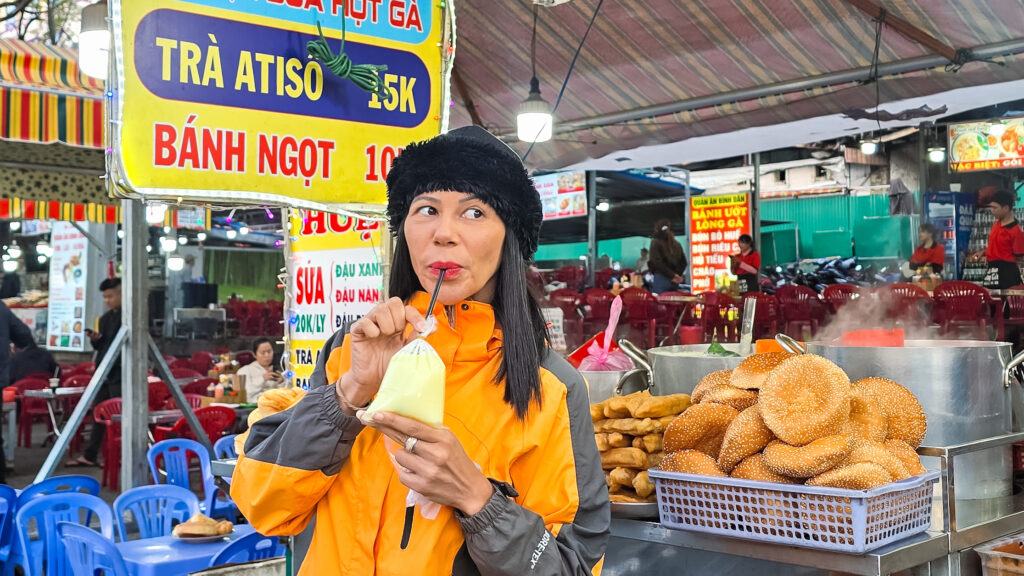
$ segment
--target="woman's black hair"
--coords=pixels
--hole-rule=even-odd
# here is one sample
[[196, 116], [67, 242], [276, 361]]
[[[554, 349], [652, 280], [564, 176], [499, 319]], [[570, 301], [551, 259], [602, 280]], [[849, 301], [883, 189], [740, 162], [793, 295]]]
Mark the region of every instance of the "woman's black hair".
[[919, 226], [919, 230], [926, 232], [931, 235], [933, 243], [938, 243], [938, 231], [936, 227], [930, 223], [925, 222], [927, 223], [923, 223]]
[[254, 354], [258, 352], [259, 348], [263, 343], [267, 343], [271, 345], [273, 351], [273, 341], [270, 339], [265, 337], [261, 337], [254, 340], [252, 346], [252, 351]]
[[753, 248], [754, 246], [753, 239], [751, 235], [747, 234], [743, 234], [738, 237], [738, 242], [742, 242], [748, 244]]
[[[520, 243], [512, 227], [506, 227], [494, 300], [491, 304], [503, 335], [500, 366], [495, 377], [495, 384], [505, 383], [504, 401], [513, 408], [520, 419], [525, 419], [532, 401], [541, 402], [540, 378], [540, 364], [546, 351], [547, 329], [539, 304], [528, 291], [526, 279], [527, 265], [520, 248]], [[399, 226], [389, 281], [389, 295], [407, 301], [416, 291], [425, 291], [413, 269], [408, 245], [403, 227]]]

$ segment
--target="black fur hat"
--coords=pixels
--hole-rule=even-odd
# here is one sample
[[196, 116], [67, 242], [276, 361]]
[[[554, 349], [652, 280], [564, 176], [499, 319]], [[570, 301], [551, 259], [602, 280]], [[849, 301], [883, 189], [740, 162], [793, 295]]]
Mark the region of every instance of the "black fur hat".
[[410, 144], [394, 161], [387, 178], [388, 200], [387, 212], [392, 233], [397, 235], [406, 218], [412, 199], [423, 193], [437, 191], [456, 191], [475, 195], [495, 210], [507, 228], [515, 230], [524, 259], [529, 260], [537, 250], [543, 212], [539, 196], [520, 158], [511, 148], [482, 128], [474, 125], [457, 129], [422, 142]]

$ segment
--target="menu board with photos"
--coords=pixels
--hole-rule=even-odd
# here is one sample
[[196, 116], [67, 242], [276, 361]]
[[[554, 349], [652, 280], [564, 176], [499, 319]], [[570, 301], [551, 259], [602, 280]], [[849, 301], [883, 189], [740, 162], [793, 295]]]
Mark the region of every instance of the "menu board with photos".
[[534, 183], [542, 202], [544, 220], [550, 220], [587, 215], [587, 202], [586, 181], [585, 172], [560, 172], [533, 177]]
[[948, 129], [949, 145], [948, 157], [951, 170], [955, 172], [965, 172], [986, 170], [1024, 168], [1024, 118], [1008, 118], [989, 121], [950, 125]]
[[85, 235], [69, 222], [54, 222], [50, 242], [53, 252], [50, 262], [49, 287], [49, 301], [47, 327], [47, 347], [52, 350], [77, 351], [86, 351], [86, 307], [89, 242]]

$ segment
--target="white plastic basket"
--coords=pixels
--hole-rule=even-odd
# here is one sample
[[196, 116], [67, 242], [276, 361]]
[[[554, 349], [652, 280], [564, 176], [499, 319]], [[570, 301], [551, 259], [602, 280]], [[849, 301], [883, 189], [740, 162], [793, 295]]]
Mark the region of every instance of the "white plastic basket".
[[651, 469], [648, 474], [655, 482], [661, 523], [666, 527], [761, 541], [854, 553], [863, 553], [928, 529], [931, 522], [933, 486], [940, 476], [938, 470], [866, 491], [781, 484], [738, 479], [675, 473]]
[[1024, 576], [1024, 534], [1017, 534], [996, 540], [974, 548], [981, 558], [982, 572], [983, 576]]

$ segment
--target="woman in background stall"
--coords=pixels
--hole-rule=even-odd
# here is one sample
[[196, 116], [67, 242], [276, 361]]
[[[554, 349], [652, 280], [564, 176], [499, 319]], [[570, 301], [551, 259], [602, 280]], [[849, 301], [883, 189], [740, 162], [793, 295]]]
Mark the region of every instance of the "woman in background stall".
[[740, 295], [759, 291], [759, 277], [761, 262], [761, 256], [754, 248], [753, 239], [749, 234], [743, 234], [738, 239], [738, 244], [741, 251], [737, 254], [730, 255], [731, 272], [738, 277]]
[[945, 247], [937, 241], [938, 230], [932, 224], [924, 223], [919, 228], [919, 243], [912, 255], [909, 262], [911, 270], [916, 274], [918, 270], [929, 267], [934, 274], [941, 274], [944, 266], [945, 256]]
[[648, 269], [653, 276], [651, 284], [651, 291], [657, 294], [676, 290], [679, 284], [684, 282], [683, 275], [688, 267], [688, 263], [681, 244], [676, 240], [671, 230], [671, 222], [667, 219], [661, 219], [655, 225], [648, 262]]

